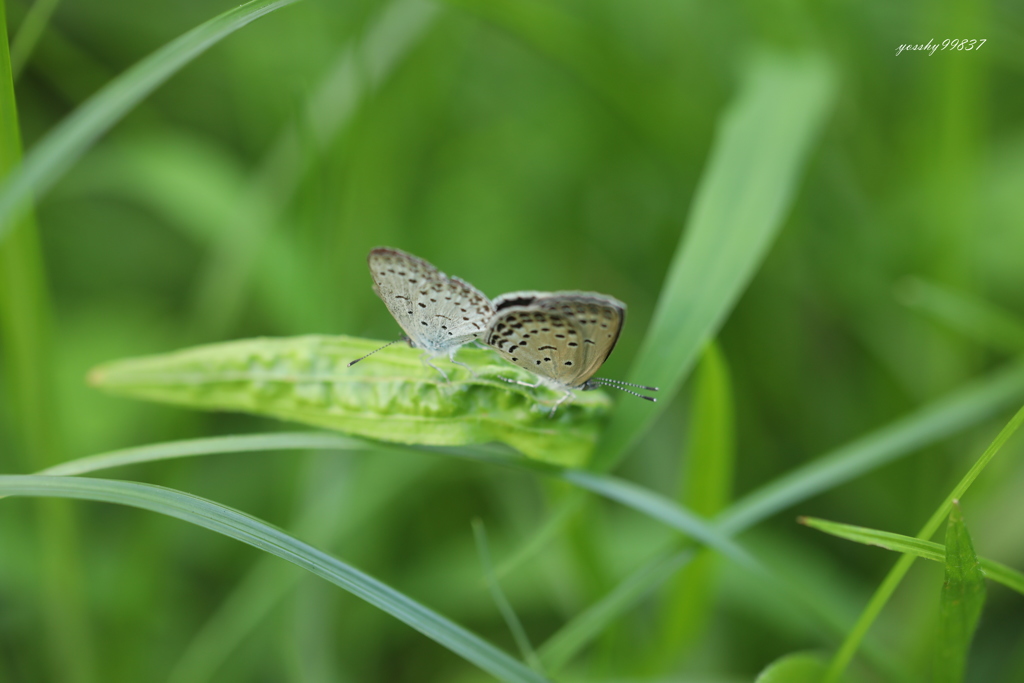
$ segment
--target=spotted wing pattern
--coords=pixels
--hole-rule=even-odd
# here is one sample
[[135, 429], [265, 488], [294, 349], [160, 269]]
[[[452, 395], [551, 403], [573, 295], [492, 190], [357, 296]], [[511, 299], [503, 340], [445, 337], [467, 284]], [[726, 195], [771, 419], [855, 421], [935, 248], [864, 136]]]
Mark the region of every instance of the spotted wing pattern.
[[442, 355], [482, 335], [494, 311], [491, 301], [476, 288], [456, 277], [449, 277], [425, 260], [396, 249], [376, 247], [368, 255], [368, 263], [376, 292], [408, 337], [413, 346], [423, 349], [432, 355]]
[[613, 350], [624, 322], [625, 304], [601, 293], [571, 292], [516, 292], [503, 295], [494, 301], [496, 312], [489, 325], [484, 341], [510, 362], [536, 374], [548, 384], [568, 389], [582, 388], [598, 370]]

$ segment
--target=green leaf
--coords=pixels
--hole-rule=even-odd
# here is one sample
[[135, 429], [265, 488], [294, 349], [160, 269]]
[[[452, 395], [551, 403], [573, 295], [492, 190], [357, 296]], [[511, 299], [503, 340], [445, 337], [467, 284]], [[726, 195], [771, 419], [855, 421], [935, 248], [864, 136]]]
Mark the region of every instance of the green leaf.
[[[810, 527], [841, 538], [898, 552], [912, 555], [936, 562], [944, 562], [946, 558], [946, 548], [942, 544], [902, 535], [814, 518], [802, 517], [798, 521]], [[1024, 595], [1024, 573], [993, 560], [981, 558], [980, 562], [986, 577]]]
[[339, 586], [407, 624], [500, 680], [518, 683], [538, 683], [546, 679], [476, 635], [383, 583], [338, 559], [302, 542], [281, 530], [246, 514], [206, 499], [153, 485], [100, 479], [30, 475], [0, 475], [0, 495], [72, 498], [114, 503], [148, 510], [179, 519], [230, 537], [291, 562]]
[[921, 278], [909, 278], [900, 285], [899, 292], [904, 304], [929, 315], [967, 337], [992, 348], [1016, 354], [1024, 350], [1024, 322], [1012, 314], [984, 300], [964, 292], [948, 288]]
[[601, 392], [577, 393], [575, 400], [560, 407], [552, 419], [548, 408], [557, 396], [548, 389], [531, 390], [499, 381], [500, 376], [530, 381], [529, 374], [499, 360], [489, 350], [461, 349], [458, 357], [473, 367], [476, 377], [460, 366], [439, 362], [450, 382], [420, 360], [420, 350], [395, 345], [352, 367], [347, 363], [381, 346], [381, 342], [347, 337], [306, 336], [292, 338], [243, 340], [191, 348], [173, 353], [116, 361], [98, 367], [90, 373], [90, 382], [110, 392], [202, 409], [240, 411], [329, 428], [352, 435], [404, 444], [448, 446], [496, 442], [506, 443], [531, 458], [560, 465], [579, 466], [586, 463], [594, 449], [602, 418], [609, 412], [610, 399]]
[[[914, 556], [905, 554], [897, 562], [884, 579], [831, 661], [825, 683], [835, 683], [849, 664], [870, 627], [913, 564]], [[1024, 422], [1024, 408], [1021, 408], [1004, 427], [918, 533], [916, 537], [923, 540], [932, 537], [952, 508], [954, 501], [961, 499], [963, 495], [1009, 439]]]
[[608, 625], [618, 618], [641, 599], [650, 593], [653, 587], [661, 584], [693, 559], [695, 550], [688, 549], [679, 552], [663, 554], [649, 561], [618, 584], [607, 594], [572, 619], [547, 640], [538, 650], [538, 655], [548, 671], [554, 673], [568, 663], [581, 650], [607, 629]]
[[935, 680], [939, 683], [959, 683], [963, 680], [969, 648], [979, 621], [986, 597], [985, 576], [975, 551], [958, 503], [955, 500], [950, 514], [946, 535], [945, 580], [942, 590], [940, 606], [940, 638]]
[[486, 531], [482, 519], [473, 519], [473, 530], [478, 552], [483, 570], [484, 577], [496, 605], [511, 633], [523, 658], [529, 663], [530, 667], [541, 675], [544, 675], [543, 665], [537, 656], [522, 625], [511, 604], [505, 595], [493, 571]]
[[631, 381], [661, 387], [659, 403], [622, 402], [604, 438], [595, 464], [600, 469], [612, 469], [666, 406], [683, 382], [704, 346], [713, 338], [761, 262], [787, 216], [814, 141], [832, 101], [834, 75], [826, 63], [818, 56], [789, 57], [762, 52], [746, 66], [745, 81], [735, 100], [722, 117], [709, 160], [697, 190], [684, 236], [670, 265], [652, 321], [630, 376]]
[[[830, 452], [756, 490], [728, 508], [713, 521], [715, 529], [729, 536], [734, 536], [782, 510], [823, 491], [833, 488], [926, 446], [977, 424], [1014, 403], [1019, 403], [1024, 393], [1024, 364], [1019, 363], [978, 380], [903, 417]], [[694, 552], [686, 549], [686, 560], [677, 555], [655, 558], [561, 628], [539, 649], [557, 652], [557, 661], [568, 661], [604, 629], [681, 568], [687, 565]], [[532, 550], [541, 546], [540, 533], [553, 535], [561, 524], [560, 519], [553, 519], [539, 532]], [[520, 563], [528, 554], [525, 549], [514, 558]], [[552, 669], [551, 659], [543, 658]]]
[[[440, 461], [424, 458], [404, 458], [399, 468], [391, 458], [367, 458], [357, 465], [358, 476], [336, 476], [339, 466], [343, 473], [354, 463], [341, 459], [333, 462], [318, 458], [320, 463], [303, 492], [300, 510], [294, 521], [294, 534], [317, 547], [338, 547], [351, 541], [353, 535], [375, 523], [422, 485], [423, 479]], [[191, 631], [188, 643], [181, 649], [176, 664], [167, 668], [166, 683], [205, 683], [222, 679], [220, 670], [251, 634], [276, 613], [276, 609], [299, 586], [306, 584], [307, 574], [267, 554], [236, 581], [229, 594], [216, 605], [211, 605], [204, 623]]]
[[803, 653], [788, 654], [772, 663], [760, 673], [756, 679], [755, 683], [820, 683], [825, 672], [825, 660], [820, 654]]
[[[444, 455], [489, 464], [500, 464], [563, 480], [582, 489], [620, 503], [640, 513], [662, 522], [720, 552], [741, 565], [758, 572], [765, 572], [760, 564], [738, 544], [720, 532], [710, 523], [681, 505], [659, 494], [632, 483], [610, 476], [579, 470], [563, 468], [528, 460], [513, 460], [485, 449], [457, 448], [439, 452]], [[252, 451], [283, 450], [302, 448], [319, 449], [356, 450], [366, 446], [355, 440], [323, 433], [284, 433], [217, 437], [169, 442], [110, 452], [78, 459], [43, 470], [38, 474], [57, 475], [81, 474], [107, 468], [160, 460], [209, 454]]]
[[[706, 348], [696, 375], [692, 413], [689, 423], [689, 439], [683, 471], [682, 500], [694, 512], [707, 518], [717, 515], [727, 503], [731, 495], [734, 464], [734, 423], [732, 393], [727, 362], [718, 345], [712, 344]], [[662, 608], [663, 617], [659, 648], [660, 669], [683, 654], [706, 629], [712, 610], [717, 557], [704, 549], [671, 583]]]
[[[6, 227], [11, 239], [0, 240], [0, 343], [3, 379], [0, 388], [9, 396], [0, 398], [0, 403], [7, 405], [10, 417], [4, 420], [8, 448], [0, 449], [0, 461], [9, 468], [38, 468], [62, 459], [64, 421], [56, 401], [51, 305], [45, 263], [31, 201], [18, 202], [18, 212], [5, 219], [0, 216], [0, 236]], [[46, 501], [38, 506], [35, 531], [42, 560], [38, 593], [43, 622], [40, 636], [49, 664], [46, 676], [72, 683], [89, 683], [96, 678], [95, 650], [80, 578], [80, 556], [74, 540], [74, 521], [67, 506], [60, 501]], [[11, 60], [8, 51], [5, 1], [0, 0], [0, 180], [7, 181], [21, 162], [21, 139]], [[22, 462], [14, 460], [20, 449]]]
[[38, 0], [31, 5], [23, 19], [16, 35], [11, 41], [10, 59], [13, 77], [16, 81], [29, 59], [36, 44], [46, 28], [60, 0]]
[[723, 554], [741, 566], [763, 575], [766, 571], [762, 565], [739, 544], [703, 518], [674, 501], [654, 492], [624, 480], [583, 471], [566, 469], [561, 472], [560, 477], [569, 482], [622, 504], [663, 523]]
[[217, 42], [256, 19], [299, 0], [253, 0], [246, 4], [228, 11], [200, 25], [159, 49], [133, 66], [108, 84], [99, 92], [78, 108], [33, 148], [19, 168], [0, 185], [0, 243], [5, 239], [12, 226], [10, 219], [33, 197], [40, 198], [94, 142], [121, 119], [137, 104], [184, 66]]
[[277, 433], [213, 437], [160, 443], [118, 450], [77, 459], [46, 468], [37, 473], [55, 476], [65, 476], [78, 475], [110, 468], [177, 458], [212, 454], [301, 449], [320, 449], [353, 450], [365, 449], [367, 444], [340, 436], [317, 432], [281, 432]]
[[1018, 361], [1005, 368], [978, 379], [883, 427], [829, 452], [751, 492], [728, 508], [716, 521], [723, 529], [735, 533], [793, 505], [873, 470], [885, 464], [968, 428], [994, 416], [1000, 411], [1019, 405], [1024, 398], [1024, 362]]

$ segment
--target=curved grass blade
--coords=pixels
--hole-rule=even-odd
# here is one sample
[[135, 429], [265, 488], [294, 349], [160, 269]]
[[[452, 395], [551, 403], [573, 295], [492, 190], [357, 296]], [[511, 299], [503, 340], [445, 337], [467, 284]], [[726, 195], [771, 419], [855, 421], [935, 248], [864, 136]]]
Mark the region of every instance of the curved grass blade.
[[[706, 347], [695, 377], [688, 441], [681, 469], [684, 478], [681, 483], [682, 502], [702, 517], [711, 518], [720, 513], [728, 503], [732, 491], [735, 454], [734, 439], [734, 412], [728, 364], [719, 346], [713, 343]], [[661, 620], [656, 648], [652, 653], [651, 672], [666, 670], [691, 648], [700, 635], [706, 632], [713, 607], [717, 557], [705, 548], [699, 552], [694, 561], [672, 580], [660, 606]]]
[[[871, 545], [937, 562], [944, 562], [946, 558], [946, 549], [944, 545], [934, 542], [888, 532], [808, 517], [801, 517], [798, 521], [807, 526], [831, 535], [867, 545]], [[981, 557], [980, 563], [986, 577], [1024, 595], [1024, 573], [996, 561]]]
[[[849, 664], [871, 626], [912, 565], [915, 558], [913, 555], [903, 555], [885, 577], [830, 663], [828, 671], [823, 683], [836, 683]], [[1001, 431], [923, 527], [916, 538], [928, 540], [937, 530], [951, 509], [955, 500], [960, 500], [966, 491], [1008, 440], [1024, 422], [1024, 408], [1021, 408]]]
[[[827, 453], [749, 493], [716, 517], [714, 522], [723, 533], [734, 535], [795, 504], [971, 427], [1024, 399], [1024, 362], [1020, 361], [952, 392], [885, 426]], [[557, 534], [568, 517], [567, 513], [552, 518], [508, 561], [501, 566], [500, 576], [527, 560], [544, 546], [544, 542]]]
[[[932, 404], [890, 425], [818, 459], [826, 461], [826, 466], [819, 469], [814, 463], [785, 478], [786, 485], [778, 488], [769, 485], [766, 496], [754, 495], [750, 506], [739, 516], [723, 515], [714, 522], [718, 533], [733, 535], [782, 509], [816, 493], [821, 485], [834, 486], [987, 418], [1024, 394], [1024, 374], [1021, 367], [1012, 366]], [[687, 560], [657, 558], [627, 583], [623, 583], [567, 624], [540, 649], [542, 661], [554, 669], [553, 662], [567, 661], [610, 622], [687, 563], [693, 551], [685, 550]], [[526, 466], [527, 462], [512, 462], [472, 453], [451, 452], [451, 454], [491, 463]], [[694, 524], [694, 534], [715, 534], [700, 528], [701, 520], [683, 516], [680, 521]], [[552, 474], [559, 471], [538, 465], [529, 466]], [[283, 439], [279, 446], [286, 449], [287, 443]], [[95, 456], [97, 463], [104, 456]], [[545, 656], [547, 650], [556, 654]]]
[[820, 457], [778, 478], [743, 497], [715, 520], [726, 533], [736, 533], [784, 509], [868, 472], [878, 467], [963, 430], [1024, 399], [1024, 363], [1020, 361], [953, 392], [890, 424]]
[[27, 63], [40, 37], [46, 28], [60, 0], [36, 0], [31, 6], [22, 21], [17, 33], [11, 42], [10, 54], [13, 79], [16, 81]]
[[898, 290], [903, 303], [909, 307], [927, 314], [951, 327], [966, 337], [992, 348], [1016, 354], [1024, 351], [1024, 322], [1007, 311], [979, 298], [964, 292], [951, 289], [915, 276], [904, 281]]
[[[11, 239], [0, 242], [0, 340], [4, 375], [2, 388], [8, 396], [4, 406], [9, 406], [8, 436], [20, 442], [23, 462], [13, 461], [18, 449], [12, 448], [0, 453], [0, 467], [18, 470], [39, 468], [61, 459], [63, 425], [56, 396], [53, 362], [52, 306], [48, 289], [45, 263], [34, 214], [28, 201], [19, 205], [23, 210], [0, 223], [0, 231], [6, 224], [11, 231]], [[90, 683], [96, 679], [96, 656], [81, 578], [79, 551], [74, 530], [76, 523], [64, 501], [42, 501], [37, 507], [35, 538], [42, 560], [39, 584], [43, 618], [42, 640], [49, 677], [74, 683]], [[22, 150], [19, 113], [15, 93], [11, 57], [8, 51], [7, 9], [4, 0], [0, 0], [0, 179], [6, 180], [21, 161]]]
[[[257, 562], [236, 584], [231, 591], [194, 633], [168, 674], [166, 683], [202, 683], [218, 680], [218, 671], [235, 651], [302, 582], [305, 573], [280, 562], [274, 557], [267, 555]], [[356, 476], [342, 478], [340, 492], [338, 477], [332, 476], [319, 483], [314, 476], [301, 497], [302, 508], [294, 525], [296, 535], [319, 547], [335, 547], [354, 532], [377, 519], [398, 499], [407, 495], [438, 462], [431, 459], [419, 458], [405, 460], [397, 469], [393, 461], [367, 457], [360, 464]]]
[[508, 600], [494, 574], [488, 544], [486, 531], [482, 521], [478, 518], [473, 520], [472, 526], [478, 553], [486, 582], [494, 601], [514, 638], [521, 655], [531, 668], [544, 676], [543, 665], [537, 656], [522, 625], [511, 604]]
[[821, 654], [810, 652], [802, 652], [785, 655], [771, 664], [759, 674], [754, 683], [819, 683], [825, 671], [826, 661]]
[[[637, 485], [614, 477], [527, 461], [501, 458], [488, 451], [461, 449], [441, 453], [488, 464], [498, 464], [526, 470], [563, 480], [583, 489], [617, 502], [670, 526], [731, 558], [740, 565], [756, 572], [764, 572], [760, 564], [739, 545], [717, 530], [707, 521], [671, 500]], [[349, 450], [365, 448], [369, 446], [356, 440], [315, 432], [298, 432], [261, 435], [234, 436], [178, 441], [120, 450], [82, 458], [44, 470], [39, 475], [68, 475], [85, 473], [107, 468], [174, 458], [221, 453], [307, 448]]]
[[[617, 478], [576, 469], [568, 469], [527, 461], [501, 458], [488, 451], [461, 449], [445, 454], [488, 464], [498, 464], [531, 471], [563, 480], [583, 489], [620, 503], [640, 513], [662, 522], [714, 549], [750, 570], [764, 573], [763, 567], [739, 545], [713, 527], [710, 523], [672, 500], [642, 487]], [[284, 450], [296, 448], [332, 448], [350, 450], [368, 447], [355, 440], [318, 433], [282, 433], [278, 434], [222, 437], [171, 442], [122, 450], [86, 457], [50, 468], [38, 474], [79, 474], [106, 468], [180, 457], [251, 450]]]
[[169, 354], [116, 361], [96, 368], [90, 374], [91, 383], [115, 393], [203, 409], [243, 411], [330, 428], [353, 435], [397, 443], [436, 446], [452, 446], [496, 441], [506, 443], [529, 457], [562, 465], [582, 465], [594, 449], [602, 417], [608, 413], [611, 401], [601, 392], [586, 392], [551, 420], [535, 396], [554, 396], [556, 392], [532, 392], [496, 379], [524, 372], [496, 362], [492, 353], [476, 349], [461, 349], [459, 358], [473, 366], [476, 376], [458, 365], [445, 366], [451, 381], [446, 383], [438, 372], [422, 363], [419, 350], [394, 346], [349, 369], [348, 362], [378, 348], [381, 342], [345, 337], [308, 336], [291, 338], [246, 340], [196, 347]]
[[[822, 491], [836, 486], [974, 425], [1021, 400], [1024, 395], [1024, 365], [1017, 364], [977, 381], [886, 426], [822, 456], [750, 494], [718, 516], [712, 523], [719, 532], [734, 536], [776, 513]], [[647, 595], [678, 569], [688, 565], [688, 560], [675, 567], [671, 559], [657, 558], [635, 574], [641, 579], [627, 579], [560, 629], [548, 642], [557, 644], [560, 660], [568, 661], [611, 622]], [[542, 654], [549, 645], [545, 644], [540, 647]]]
[[283, 531], [241, 512], [199, 497], [153, 485], [88, 478], [29, 475], [0, 475], [0, 495], [71, 498], [107, 502], [145, 509], [182, 520], [222, 534], [289, 561], [339, 586], [402, 621], [500, 680], [518, 683], [539, 683], [545, 679], [483, 639], [394, 589], [338, 559], [302, 542]]
[[620, 503], [680, 531], [703, 544], [720, 552], [748, 570], [761, 573], [765, 571], [762, 565], [742, 547], [703, 518], [668, 498], [649, 490], [626, 481], [579, 470], [563, 470], [559, 478]]
[[503, 29], [552, 62], [559, 64], [613, 108], [639, 132], [649, 138], [655, 151], [671, 150], [676, 141], [669, 131], [670, 124], [661, 107], [651, 105], [661, 94], [665, 85], [650, 82], [656, 73], [649, 70], [642, 73], [630, 68], [623, 60], [614, 58], [618, 47], [584, 21], [556, 5], [542, 0], [443, 0], [446, 5], [457, 7]]
[[686, 230], [670, 266], [649, 330], [630, 374], [630, 381], [659, 386], [665, 399], [651, 405], [621, 401], [601, 444], [594, 466], [603, 470], [612, 469], [666, 406], [691, 369], [701, 350], [714, 336], [756, 270], [786, 218], [814, 140], [832, 101], [834, 75], [826, 63], [818, 56], [789, 57], [763, 52], [747, 65], [744, 86], [722, 118], [709, 161], [696, 192]]
[[357, 450], [367, 448], [369, 444], [340, 436], [319, 432], [282, 432], [278, 433], [214, 437], [168, 442], [118, 450], [77, 459], [41, 470], [37, 474], [56, 476], [78, 475], [110, 468], [183, 457], [217, 454], [298, 449], [320, 449]]
[[247, 287], [254, 281], [259, 258], [273, 254], [276, 248], [272, 241], [281, 231], [281, 223], [316, 159], [308, 150], [310, 138], [323, 152], [346, 128], [363, 102], [382, 86], [410, 51], [428, 32], [438, 11], [437, 4], [428, 0], [397, 0], [386, 5], [357, 42], [342, 49], [306, 101], [302, 117], [280, 132], [236, 202], [223, 234], [214, 245], [212, 257], [197, 278], [199, 283], [194, 314], [200, 338], [221, 338], [235, 323], [243, 306]]
[[10, 219], [33, 197], [40, 198], [89, 147], [137, 104], [186, 64], [223, 38], [262, 16], [299, 0], [252, 0], [246, 4], [223, 13], [184, 34], [132, 66], [77, 109], [33, 148], [20, 166], [0, 186], [0, 244], [4, 241], [12, 226]]
[[985, 576], [976, 554], [958, 502], [954, 501], [950, 512], [946, 535], [945, 578], [940, 601], [940, 638], [935, 680], [939, 683], [962, 683], [968, 654], [983, 608], [986, 594]]
[[538, 650], [538, 655], [549, 671], [557, 671], [567, 664], [581, 650], [606, 629], [608, 625], [649, 593], [652, 587], [660, 585], [691, 561], [695, 554], [693, 548], [675, 552], [662, 554], [649, 561], [618, 584], [607, 594], [575, 617], [552, 636]]

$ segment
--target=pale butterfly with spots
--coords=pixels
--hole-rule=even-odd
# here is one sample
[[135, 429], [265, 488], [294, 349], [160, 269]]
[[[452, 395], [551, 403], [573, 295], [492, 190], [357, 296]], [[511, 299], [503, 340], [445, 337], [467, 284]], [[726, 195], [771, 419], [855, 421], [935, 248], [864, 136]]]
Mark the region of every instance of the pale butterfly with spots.
[[540, 384], [564, 391], [565, 395], [551, 408], [552, 416], [560, 404], [572, 397], [572, 390], [592, 390], [606, 385], [653, 402], [657, 399], [624, 388], [631, 387], [652, 391], [658, 389], [617, 380], [594, 378], [595, 374], [611, 353], [617, 341], [624, 322], [626, 306], [615, 298], [597, 293], [572, 291], [550, 292], [522, 291], [502, 295], [493, 301], [495, 312], [490, 321], [483, 341], [512, 363], [537, 375]]
[[[447, 378], [446, 374], [429, 361], [434, 358], [447, 354], [452, 362], [463, 365], [454, 359], [455, 352], [463, 345], [473, 341], [484, 334], [488, 323], [494, 313], [492, 302], [475, 287], [456, 277], [450, 277], [425, 260], [397, 249], [380, 247], [369, 252], [368, 264], [376, 292], [406, 334], [396, 341], [407, 340], [411, 346], [424, 350], [424, 361]], [[365, 357], [349, 362], [349, 367]]]

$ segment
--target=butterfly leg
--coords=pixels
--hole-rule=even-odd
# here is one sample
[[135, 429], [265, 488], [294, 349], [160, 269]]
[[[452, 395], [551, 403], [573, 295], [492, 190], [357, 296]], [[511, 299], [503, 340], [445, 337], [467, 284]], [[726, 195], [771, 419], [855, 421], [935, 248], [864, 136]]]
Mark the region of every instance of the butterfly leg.
[[449, 351], [449, 359], [452, 363], [463, 367], [467, 369], [473, 377], [475, 379], [480, 379], [476, 372], [469, 365], [456, 360], [454, 356], [457, 349], [453, 349]]
[[497, 376], [497, 379], [506, 382], [510, 384], [514, 384], [530, 388], [536, 388], [542, 384], [539, 382], [532, 384], [513, 379], [500, 376]]
[[553, 418], [559, 406], [563, 403], [567, 401], [571, 402], [574, 398], [574, 393], [567, 390], [563, 396], [553, 405], [549, 414], [549, 418]]
[[446, 373], [431, 362], [432, 357], [428, 353], [424, 353], [421, 357], [421, 361], [426, 365], [432, 368], [442, 375], [446, 383], [449, 383], [450, 381]]

